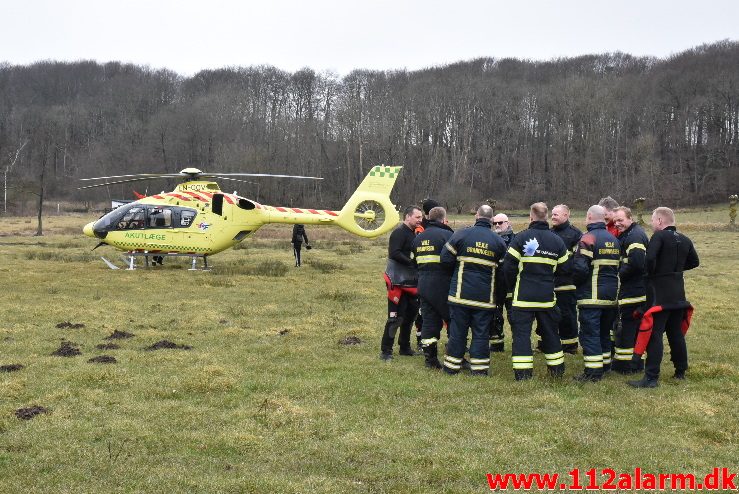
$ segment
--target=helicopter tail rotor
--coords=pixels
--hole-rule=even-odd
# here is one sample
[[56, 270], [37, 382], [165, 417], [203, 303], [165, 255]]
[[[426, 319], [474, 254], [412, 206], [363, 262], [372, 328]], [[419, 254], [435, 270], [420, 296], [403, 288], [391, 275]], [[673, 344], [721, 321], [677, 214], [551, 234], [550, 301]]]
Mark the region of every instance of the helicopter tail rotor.
[[337, 225], [352, 233], [363, 237], [372, 238], [379, 236], [393, 229], [399, 221], [399, 215], [389, 196], [402, 166], [374, 166], [342, 209], [336, 221]]

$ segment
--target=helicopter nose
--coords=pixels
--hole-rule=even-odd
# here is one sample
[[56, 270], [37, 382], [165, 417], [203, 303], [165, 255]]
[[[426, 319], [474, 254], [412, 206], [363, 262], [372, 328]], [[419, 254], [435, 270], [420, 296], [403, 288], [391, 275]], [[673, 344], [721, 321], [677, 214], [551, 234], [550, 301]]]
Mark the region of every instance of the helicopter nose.
[[94, 222], [93, 222], [86, 224], [83, 228], [83, 232], [86, 236], [90, 237], [94, 237], [94, 235], [93, 226]]

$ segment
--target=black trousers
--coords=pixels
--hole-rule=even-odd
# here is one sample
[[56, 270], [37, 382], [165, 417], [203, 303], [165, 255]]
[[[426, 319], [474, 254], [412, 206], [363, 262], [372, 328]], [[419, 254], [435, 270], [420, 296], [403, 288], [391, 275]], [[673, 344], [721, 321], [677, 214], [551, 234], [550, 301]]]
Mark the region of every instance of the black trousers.
[[420, 307], [422, 315], [423, 313], [421, 332], [421, 344], [425, 347], [437, 342], [439, 340], [444, 321], [448, 323], [450, 318], [447, 297], [447, 289], [442, 290], [437, 290], [430, 293], [426, 291], [419, 293]]
[[489, 339], [491, 344], [497, 344], [502, 345], [504, 342], [504, 307], [508, 317], [509, 323], [510, 325], [510, 320], [512, 304], [512, 298], [506, 298], [504, 304], [500, 304], [494, 309], [491, 322]]
[[633, 371], [641, 370], [640, 361], [636, 363], [632, 363], [632, 357], [639, 326], [641, 322], [642, 316], [646, 309], [645, 304], [638, 304], [619, 305], [620, 328], [615, 333], [613, 361], [613, 369], [620, 372]]
[[558, 332], [558, 327], [560, 316], [557, 308], [538, 310], [524, 310], [513, 307], [510, 313], [510, 321], [513, 335], [512, 354], [513, 370], [522, 370], [533, 369], [533, 355], [531, 343], [531, 336], [533, 321], [537, 321], [537, 329], [542, 339], [542, 350], [549, 366], [556, 366], [564, 363], [564, 356]]
[[556, 305], [560, 312], [561, 318], [558, 327], [559, 337], [563, 346], [567, 345], [571, 348], [576, 349], [578, 344], [578, 330], [577, 311], [576, 307], [577, 303], [575, 290], [563, 290], [555, 292], [557, 300]]
[[301, 256], [302, 242], [299, 243], [297, 243], [299, 242], [293, 243], [293, 249], [295, 258], [296, 266], [301, 266]]
[[410, 341], [411, 328], [418, 313], [419, 306], [417, 297], [407, 293], [403, 293], [400, 298], [397, 304], [388, 299], [388, 316], [382, 338], [381, 343], [381, 351], [384, 353], [392, 353], [396, 332], [397, 334], [399, 328], [398, 343], [401, 350], [411, 350]]
[[672, 361], [676, 371], [685, 371], [688, 367], [688, 359], [686, 342], [682, 333], [681, 327], [685, 311], [683, 308], [678, 310], [665, 310], [654, 314], [652, 335], [647, 346], [647, 355], [645, 367], [645, 376], [649, 379], [657, 379], [659, 376], [661, 363], [663, 356], [663, 334], [666, 334], [670, 348]]

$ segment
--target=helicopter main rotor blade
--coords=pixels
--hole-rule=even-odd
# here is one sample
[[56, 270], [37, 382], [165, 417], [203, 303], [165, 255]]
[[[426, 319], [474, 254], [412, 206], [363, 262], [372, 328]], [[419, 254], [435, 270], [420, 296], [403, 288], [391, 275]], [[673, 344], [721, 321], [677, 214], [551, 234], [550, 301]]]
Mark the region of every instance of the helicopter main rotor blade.
[[261, 177], [284, 178], [311, 179], [314, 180], [323, 180], [323, 177], [300, 176], [288, 175], [273, 174], [257, 173], [217, 173], [219, 174], [211, 173], [203, 173], [199, 176], [204, 177], [221, 177], [225, 178], [234, 176], [249, 177]]
[[185, 176], [185, 175], [178, 173], [170, 174], [136, 174], [128, 175], [110, 176], [104, 177], [82, 178], [78, 180], [84, 181], [88, 181], [108, 179], [131, 178], [140, 177], [140, 179], [167, 178], [177, 178]]
[[257, 182], [254, 182], [243, 180], [225, 177], [218, 175], [220, 176], [215, 176], [211, 177], [217, 179], [233, 181], [250, 184], [255, 185], [261, 185]]
[[137, 182], [142, 181], [149, 180], [152, 178], [159, 178], [157, 177], [142, 177], [138, 178], [133, 178], [131, 179], [114, 181], [95, 184], [82, 187], [78, 187], [78, 190], [80, 190], [99, 187], [118, 184], [133, 182]]

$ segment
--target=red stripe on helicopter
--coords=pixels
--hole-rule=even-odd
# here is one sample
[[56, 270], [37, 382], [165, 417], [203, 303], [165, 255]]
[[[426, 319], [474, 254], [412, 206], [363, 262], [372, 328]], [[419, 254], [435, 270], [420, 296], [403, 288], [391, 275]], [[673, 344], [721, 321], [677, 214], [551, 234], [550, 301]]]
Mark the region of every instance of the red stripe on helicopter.
[[167, 196], [171, 196], [182, 200], [185, 201], [191, 201], [191, 199], [182, 195], [175, 193], [168, 193]]
[[299, 213], [303, 213], [303, 215], [306, 211], [303, 210], [298, 208], [291, 208], [294, 212]]
[[224, 197], [227, 203], [232, 204], [234, 204], [234, 201], [229, 194], [223, 194]]
[[151, 196], [156, 199], [164, 199], [165, 197], [161, 195], [157, 195], [159, 194]]
[[280, 207], [275, 207], [276, 210], [280, 212], [288, 212], [286, 208]]
[[208, 198], [206, 196], [205, 198], [197, 193], [190, 191], [185, 191], [185, 193], [199, 200], [204, 202], [208, 202]]
[[327, 210], [323, 210], [323, 212], [328, 214], [332, 216], [338, 216], [338, 214], [336, 212]]
[[308, 212], [310, 212], [312, 214], [320, 214], [318, 215], [322, 214], [318, 211], [313, 209], [309, 209]]

